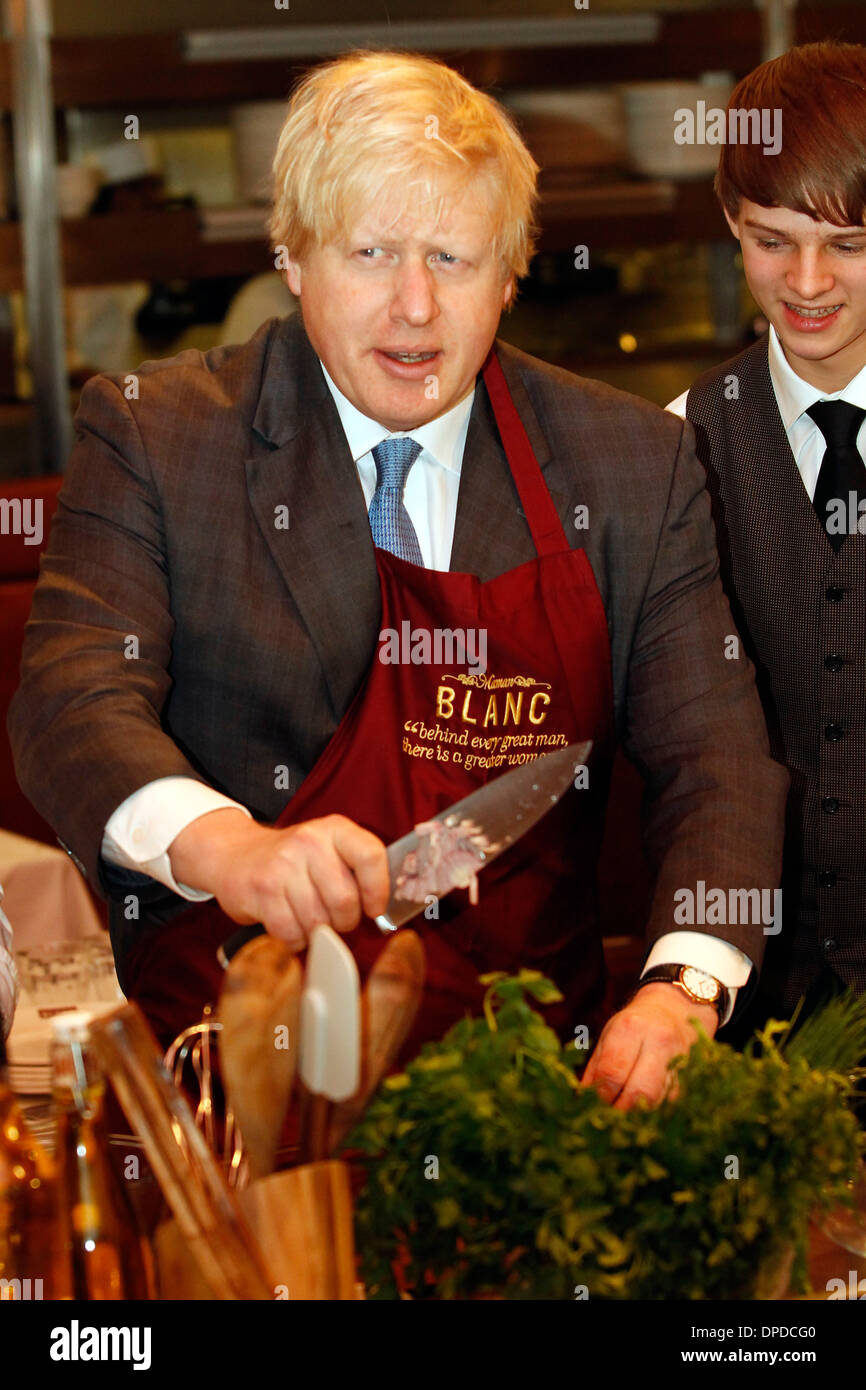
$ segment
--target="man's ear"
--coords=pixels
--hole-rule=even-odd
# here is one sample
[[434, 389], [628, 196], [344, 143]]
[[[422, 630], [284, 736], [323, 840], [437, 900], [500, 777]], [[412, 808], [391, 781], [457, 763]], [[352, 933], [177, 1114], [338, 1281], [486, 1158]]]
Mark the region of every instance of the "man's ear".
[[301, 262], [288, 260], [286, 264], [285, 273], [286, 284], [293, 295], [297, 298], [301, 298]]
[[729, 227], [732, 233], [737, 240], [740, 240], [740, 234], [738, 224], [731, 216], [727, 208], [722, 208]]

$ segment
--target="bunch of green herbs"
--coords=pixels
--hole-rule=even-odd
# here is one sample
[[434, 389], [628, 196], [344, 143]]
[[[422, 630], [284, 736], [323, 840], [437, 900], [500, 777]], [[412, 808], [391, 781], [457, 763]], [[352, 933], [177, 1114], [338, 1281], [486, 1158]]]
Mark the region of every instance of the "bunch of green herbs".
[[356, 1235], [368, 1297], [452, 1297], [686, 1299], [762, 1296], [760, 1272], [770, 1270], [794, 1248], [794, 1285], [803, 1289], [809, 1216], [847, 1200], [862, 1141], [848, 1105], [852, 1068], [866, 1050], [866, 1005], [849, 999], [835, 1000], [789, 1039], [790, 1024], [770, 1023], [742, 1054], [701, 1034], [687, 1056], [673, 1063], [677, 1090], [656, 1106], [616, 1110], [577, 1079], [586, 1054], [561, 1044], [528, 1000], [544, 1005], [561, 997], [554, 985], [536, 972], [489, 976], [483, 1017], [462, 1019], [440, 1042], [427, 1044], [404, 1072], [388, 1079], [347, 1144], [365, 1156], [366, 1180], [356, 1206]]

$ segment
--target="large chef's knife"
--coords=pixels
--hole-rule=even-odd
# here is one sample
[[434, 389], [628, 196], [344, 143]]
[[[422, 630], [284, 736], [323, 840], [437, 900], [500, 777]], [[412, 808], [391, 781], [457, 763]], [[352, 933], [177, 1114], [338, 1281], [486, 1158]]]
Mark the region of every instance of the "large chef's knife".
[[[552, 808], [575, 780], [579, 770], [587, 761], [593, 745], [586, 740], [542, 756], [500, 775], [431, 819], [442, 824], [468, 822], [480, 830], [490, 849], [477, 848], [477, 872], [487, 866], [514, 844]], [[423, 837], [415, 829], [387, 847], [391, 893], [385, 912], [374, 919], [383, 932], [392, 932], [426, 909], [427, 901], [413, 901], [399, 895], [397, 884], [408, 856], [419, 848]], [[218, 960], [226, 967], [231, 956], [253, 937], [262, 933], [265, 929], [259, 924], [241, 928], [217, 949]], [[455, 880], [444, 892], [460, 884]], [[444, 896], [441, 888], [435, 896]]]
[[[591, 740], [548, 753], [499, 776], [431, 819], [444, 827], [454, 827], [455, 835], [462, 824], [481, 830], [481, 843], [473, 848], [478, 862], [475, 873], [487, 866], [513, 845], [551, 809], [573, 783], [581, 766], [585, 765], [592, 747]], [[407, 856], [415, 856], [429, 832], [414, 830], [387, 847], [391, 894], [385, 913], [374, 919], [382, 931], [393, 931], [423, 911], [428, 904], [428, 893], [419, 902], [404, 896], [399, 881], [406, 878]], [[432, 895], [439, 897], [462, 883], [459, 877], [439, 887]], [[472, 852], [474, 838], [469, 830], [463, 838], [464, 848]]]

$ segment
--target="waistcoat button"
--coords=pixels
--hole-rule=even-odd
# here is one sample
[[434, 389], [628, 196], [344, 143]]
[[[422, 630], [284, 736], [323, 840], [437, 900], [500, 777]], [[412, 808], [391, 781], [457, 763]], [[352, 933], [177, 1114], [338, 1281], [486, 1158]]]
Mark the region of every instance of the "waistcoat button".
[[818, 881], [820, 886], [830, 888], [836, 886], [837, 876], [834, 871], [824, 871], [818, 874]]
[[843, 667], [844, 663], [844, 659], [841, 655], [835, 654], [829, 654], [824, 659], [824, 666], [829, 672], [838, 673]]
[[830, 796], [823, 798], [821, 803], [822, 809], [826, 814], [834, 814], [838, 811], [840, 803], [838, 798]]
[[841, 601], [843, 596], [843, 591], [840, 587], [832, 586], [827, 588], [825, 595], [827, 601], [831, 603], [837, 603]]
[[830, 742], [840, 741], [844, 736], [845, 730], [839, 723], [830, 723], [825, 728], [825, 739]]

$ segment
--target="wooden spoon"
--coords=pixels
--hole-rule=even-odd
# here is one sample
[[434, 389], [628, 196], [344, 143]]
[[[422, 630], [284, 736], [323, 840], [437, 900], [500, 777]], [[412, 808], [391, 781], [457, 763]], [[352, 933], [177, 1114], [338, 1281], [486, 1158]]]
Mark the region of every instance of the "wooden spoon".
[[422, 941], [414, 931], [403, 929], [392, 936], [372, 967], [362, 995], [362, 1067], [360, 1088], [352, 1098], [334, 1107], [328, 1137], [328, 1152], [333, 1153], [360, 1117], [372, 1096], [397, 1056], [415, 1020], [423, 991], [426, 973], [426, 959]]
[[251, 1180], [268, 1175], [273, 1169], [279, 1133], [288, 1107], [298, 1055], [298, 1016], [303, 980], [302, 967], [289, 946], [270, 935], [256, 936], [232, 957], [226, 970], [218, 1004], [218, 1018], [222, 1025], [219, 1045], [221, 1070], [228, 1104], [234, 1112], [245, 1146]]

